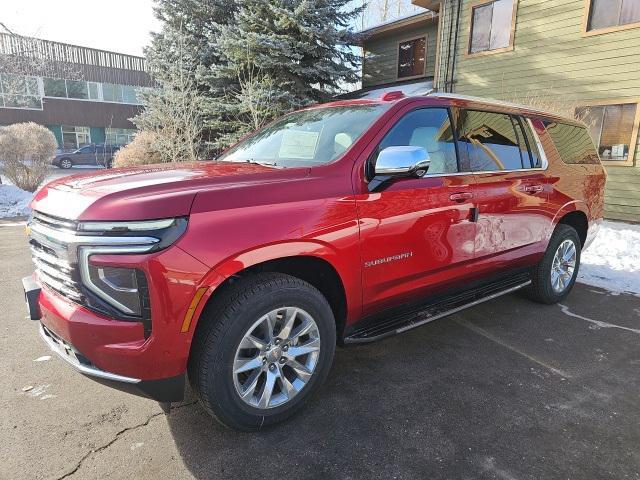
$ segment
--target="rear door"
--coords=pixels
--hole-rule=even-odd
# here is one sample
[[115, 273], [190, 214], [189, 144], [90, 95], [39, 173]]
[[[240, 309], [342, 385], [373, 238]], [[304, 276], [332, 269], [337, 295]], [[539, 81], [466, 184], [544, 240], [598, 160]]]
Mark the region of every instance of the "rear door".
[[535, 138], [528, 121], [519, 116], [476, 110], [462, 110], [457, 110], [462, 169], [474, 173], [475, 181], [473, 191], [478, 210], [478, 227], [475, 242], [475, 256], [477, 262], [501, 256], [500, 260], [512, 260], [532, 258], [544, 249], [543, 241], [553, 215], [548, 200], [551, 188]]
[[431, 164], [425, 177], [397, 179], [379, 191], [357, 197], [357, 206], [361, 229], [361, 245], [363, 269], [363, 298], [365, 314], [383, 308], [428, 295], [455, 284], [466, 275], [473, 259], [476, 228], [473, 222], [473, 175], [459, 173], [454, 133], [448, 108], [424, 107], [413, 109], [404, 114], [378, 143], [370, 159], [373, 164], [378, 152], [390, 146], [420, 146], [429, 152]]

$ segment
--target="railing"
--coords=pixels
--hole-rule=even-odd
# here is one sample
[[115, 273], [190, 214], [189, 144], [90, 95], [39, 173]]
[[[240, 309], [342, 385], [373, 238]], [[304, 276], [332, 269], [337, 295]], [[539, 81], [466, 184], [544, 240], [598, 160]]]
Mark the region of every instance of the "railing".
[[48, 61], [126, 70], [142, 72], [146, 72], [146, 63], [144, 58], [130, 55], [61, 43], [29, 37], [0, 33], [0, 54], [36, 58]]

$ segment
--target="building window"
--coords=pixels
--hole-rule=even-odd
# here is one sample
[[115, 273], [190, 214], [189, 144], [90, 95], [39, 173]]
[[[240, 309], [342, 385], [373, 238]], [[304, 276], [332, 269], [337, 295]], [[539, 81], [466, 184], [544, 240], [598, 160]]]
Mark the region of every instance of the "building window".
[[472, 6], [471, 24], [470, 29], [469, 54], [475, 54], [489, 52], [496, 53], [513, 49], [513, 41], [516, 11], [514, 3], [518, 0], [497, 0], [490, 2], [485, 2]]
[[109, 84], [105, 83], [103, 86], [103, 100], [107, 102], [112, 102], [121, 103], [123, 102], [122, 91], [122, 86], [115, 84]]
[[65, 98], [79, 100], [85, 100], [100, 101], [133, 104], [139, 104], [136, 92], [136, 87], [130, 86], [89, 81], [43, 78], [44, 97]]
[[74, 126], [63, 126], [61, 128], [62, 132], [63, 150], [75, 150], [83, 146], [91, 144], [90, 127]]
[[29, 109], [33, 109], [42, 110], [42, 96], [40, 84], [38, 77], [9, 74], [0, 74], [0, 107], [8, 108]]
[[640, 0], [587, 0], [588, 4], [588, 12], [587, 31], [607, 30], [607, 31], [640, 26]]
[[44, 96], [49, 97], [65, 98], [67, 97], [65, 80], [59, 79], [45, 78], [43, 79], [44, 89]]
[[105, 143], [109, 145], [125, 145], [131, 142], [136, 134], [136, 130], [132, 129], [116, 128], [106, 128], [106, 138]]
[[419, 38], [403, 41], [398, 44], [398, 66], [397, 75], [399, 79], [403, 79], [415, 77], [420, 77], [426, 75], [426, 37]]
[[591, 136], [597, 147], [601, 160], [605, 162], [613, 162], [632, 165], [634, 158], [640, 120], [640, 110], [637, 103], [612, 103], [605, 105], [596, 105], [581, 107], [575, 110], [577, 118], [584, 120], [589, 127]]

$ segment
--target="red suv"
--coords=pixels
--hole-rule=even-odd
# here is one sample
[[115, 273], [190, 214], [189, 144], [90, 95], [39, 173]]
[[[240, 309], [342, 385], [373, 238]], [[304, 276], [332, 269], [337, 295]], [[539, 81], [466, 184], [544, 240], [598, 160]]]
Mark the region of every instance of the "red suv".
[[605, 174], [586, 126], [571, 119], [518, 106], [444, 94], [408, 98], [394, 91], [377, 100], [342, 101], [304, 109], [281, 118], [232, 147], [215, 162], [157, 165], [62, 178], [47, 185], [35, 195], [29, 229], [36, 274], [23, 280], [32, 319], [39, 320], [42, 338], [53, 350], [82, 373], [104, 383], [156, 399], [167, 410], [172, 402], [181, 401], [187, 377], [205, 408], [226, 426], [248, 430], [279, 422], [295, 413], [328, 376], [336, 345], [365, 343], [398, 333], [515, 290], [526, 287], [532, 299], [546, 304], [560, 301], [570, 292], [577, 276], [581, 252], [595, 236], [603, 213]]

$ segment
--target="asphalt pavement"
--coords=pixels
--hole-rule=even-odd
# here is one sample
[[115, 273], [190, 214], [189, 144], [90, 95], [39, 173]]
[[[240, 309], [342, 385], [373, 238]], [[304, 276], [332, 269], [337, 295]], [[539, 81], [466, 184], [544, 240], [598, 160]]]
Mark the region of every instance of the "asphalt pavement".
[[282, 425], [257, 433], [239, 433], [223, 428], [207, 416], [191, 395], [167, 417], [154, 402], [115, 391], [86, 379], [55, 357], [38, 337], [37, 324], [26, 319], [20, 279], [32, 271], [23, 226], [0, 226], [0, 310], [2, 314], [0, 357], [0, 479], [193, 479], [317, 478], [322, 479], [640, 479], [640, 297], [612, 294], [580, 284], [562, 305], [544, 306], [534, 304], [519, 294], [508, 295], [401, 335], [370, 345], [339, 349], [327, 383], [301, 414]]

